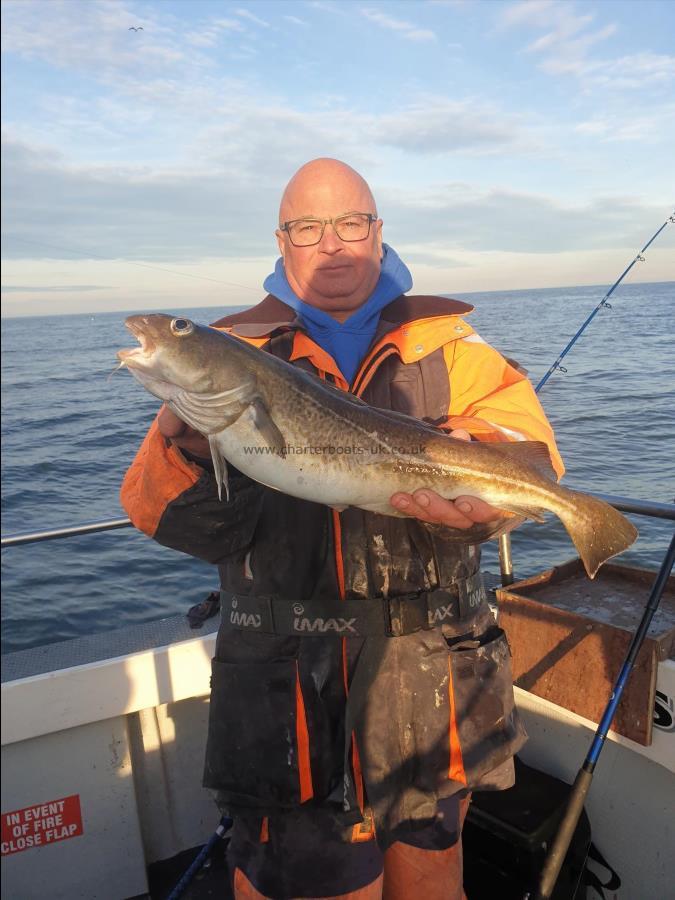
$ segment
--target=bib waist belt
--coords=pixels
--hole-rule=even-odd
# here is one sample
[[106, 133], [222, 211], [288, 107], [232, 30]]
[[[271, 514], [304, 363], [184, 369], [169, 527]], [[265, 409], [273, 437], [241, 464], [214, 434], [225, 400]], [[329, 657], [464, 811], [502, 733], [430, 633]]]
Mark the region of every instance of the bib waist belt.
[[444, 588], [402, 595], [397, 597], [367, 599], [347, 599], [342, 601], [301, 603], [281, 599], [277, 597], [247, 596], [221, 591], [222, 624], [226, 627], [278, 635], [305, 637], [333, 635], [348, 637], [387, 636], [395, 637], [469, 618], [474, 614], [487, 597], [480, 572]]

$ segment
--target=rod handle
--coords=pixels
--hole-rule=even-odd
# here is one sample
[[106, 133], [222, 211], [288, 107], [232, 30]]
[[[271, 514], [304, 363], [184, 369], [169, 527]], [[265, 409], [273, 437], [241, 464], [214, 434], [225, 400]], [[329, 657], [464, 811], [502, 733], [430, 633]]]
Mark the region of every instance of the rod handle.
[[555, 887], [560, 871], [584, 807], [584, 803], [593, 777], [593, 772], [583, 768], [578, 772], [572, 788], [564, 816], [553, 843], [549, 850], [540, 878], [535, 900], [549, 900]]

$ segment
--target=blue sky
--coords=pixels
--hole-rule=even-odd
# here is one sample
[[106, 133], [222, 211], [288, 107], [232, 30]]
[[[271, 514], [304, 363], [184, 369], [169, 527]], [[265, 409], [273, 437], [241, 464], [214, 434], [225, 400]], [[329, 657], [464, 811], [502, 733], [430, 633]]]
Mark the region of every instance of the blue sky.
[[[387, 240], [409, 263], [417, 291], [447, 293], [612, 282], [674, 208], [675, 2], [646, 0], [640, 3], [531, 0], [525, 2], [305, 0], [264, 2], [87, 0], [5, 0], [3, 10], [3, 315], [16, 315], [254, 303], [277, 255], [273, 234], [281, 190], [296, 168], [317, 155], [341, 158], [362, 172], [374, 189]], [[634, 281], [675, 280], [675, 230], [672, 224], [630, 277]]]

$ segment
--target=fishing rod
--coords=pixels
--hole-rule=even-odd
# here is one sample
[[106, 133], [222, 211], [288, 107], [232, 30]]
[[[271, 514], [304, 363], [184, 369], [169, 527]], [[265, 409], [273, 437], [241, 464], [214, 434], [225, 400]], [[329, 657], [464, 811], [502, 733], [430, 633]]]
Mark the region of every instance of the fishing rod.
[[603, 714], [587, 756], [575, 779], [561, 824], [546, 859], [534, 900], [550, 900], [561, 868], [583, 809], [585, 799], [589, 791], [596, 765], [625, 687], [662, 596], [675, 560], [675, 533], [655, 580], [639, 626], [632, 640], [609, 701]]
[[[624, 662], [586, 758], [575, 779], [564, 815], [544, 863], [534, 900], [549, 900], [552, 894], [583, 809], [598, 759], [625, 687], [654, 615], [657, 609], [675, 560], [675, 534], [657, 575], [639, 626], [633, 637]], [[656, 231], [607, 292], [565, 347], [535, 388], [536, 394], [540, 391], [556, 369], [566, 372], [561, 362], [602, 308], [611, 308], [609, 298], [636, 263], [645, 261], [644, 253], [667, 226], [675, 223], [675, 211]], [[507, 585], [514, 582], [511, 560], [509, 535], [502, 535], [500, 539], [499, 551], [503, 585]], [[531, 898], [528, 892], [524, 900]]]
[[[561, 364], [561, 362], [579, 339], [596, 315], [603, 307], [611, 309], [609, 298], [635, 264], [645, 261], [644, 253], [668, 224], [675, 224], [675, 211], [659, 228], [649, 240], [607, 292], [602, 299], [583, 323], [536, 386], [534, 392], [538, 394], [557, 368], [563, 373], [567, 371]], [[500, 536], [498, 540], [500, 569], [502, 586], [506, 587], [514, 583], [515, 579], [513, 568], [511, 550], [511, 535], [507, 533]]]
[[167, 898], [167, 900], [177, 900], [183, 895], [198, 872], [202, 867], [212, 852], [216, 845], [221, 839], [227, 842], [232, 828], [232, 819], [225, 815], [223, 815], [217, 828], [208, 841], [201, 849], [188, 869], [181, 878]]
[[675, 224], [675, 211], [660, 227], [635, 257], [587, 318], [534, 389], [537, 394], [557, 368], [565, 374], [566, 369], [560, 365], [562, 361], [600, 310], [604, 307], [611, 309], [611, 304], [607, 301], [614, 291], [637, 262], [645, 262], [644, 253], [668, 224]]

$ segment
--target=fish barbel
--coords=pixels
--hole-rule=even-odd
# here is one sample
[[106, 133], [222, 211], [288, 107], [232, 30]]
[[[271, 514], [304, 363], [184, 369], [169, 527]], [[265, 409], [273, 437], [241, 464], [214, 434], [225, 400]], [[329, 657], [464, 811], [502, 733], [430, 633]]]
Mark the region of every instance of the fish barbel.
[[604, 562], [629, 547], [637, 537], [637, 529], [613, 507], [598, 499], [557, 484], [546, 444], [539, 442], [486, 443], [457, 440], [412, 417], [372, 407], [359, 399], [227, 333], [167, 314], [131, 315], [124, 322], [142, 346], [117, 352], [119, 360], [149, 392], [165, 402], [184, 422], [208, 437], [220, 496], [222, 484], [227, 492], [227, 461], [255, 481], [293, 496], [341, 509], [351, 506], [386, 515], [402, 515], [389, 503], [393, 493], [428, 488], [447, 499], [472, 494], [512, 516], [468, 529], [446, 529], [458, 542], [475, 543], [495, 536], [527, 518], [543, 522], [543, 511], [551, 511], [563, 522], [591, 579]]

